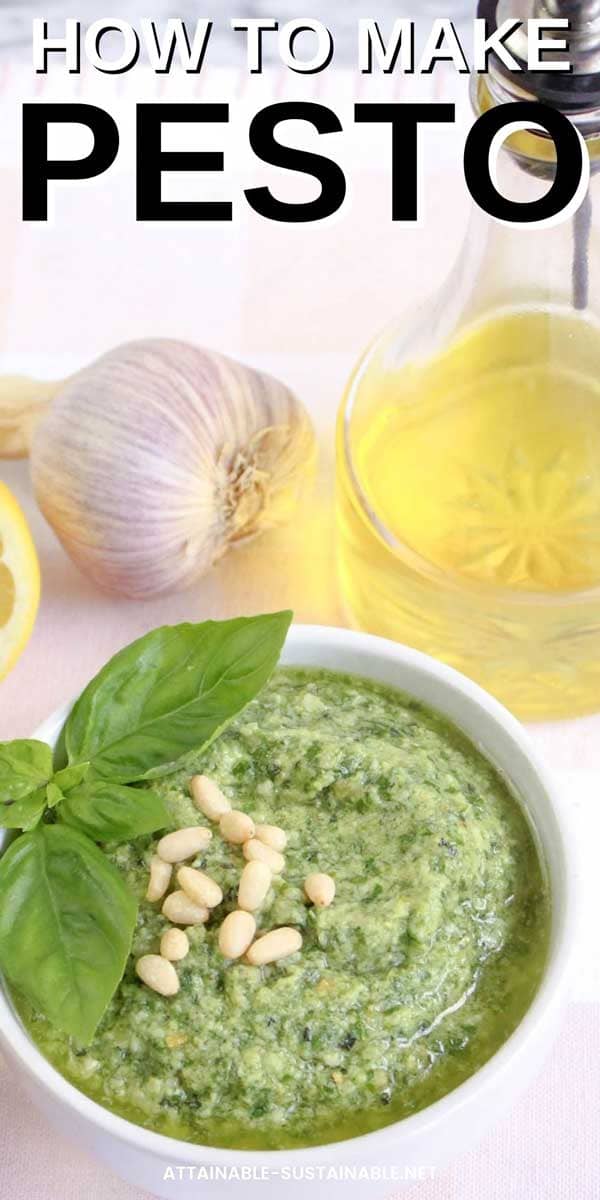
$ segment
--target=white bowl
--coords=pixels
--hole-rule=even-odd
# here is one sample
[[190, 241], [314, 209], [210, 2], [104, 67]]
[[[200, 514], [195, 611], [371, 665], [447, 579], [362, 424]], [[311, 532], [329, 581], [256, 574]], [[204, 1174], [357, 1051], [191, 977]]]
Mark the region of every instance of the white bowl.
[[[317, 666], [354, 673], [397, 687], [445, 714], [478, 746], [521, 796], [537, 835], [548, 868], [552, 898], [551, 946], [546, 970], [535, 999], [512, 1036], [482, 1068], [448, 1095], [420, 1112], [379, 1131], [340, 1143], [296, 1151], [264, 1152], [221, 1150], [171, 1139], [124, 1120], [92, 1101], [67, 1082], [43, 1057], [24, 1030], [6, 995], [0, 994], [0, 1044], [23, 1087], [56, 1128], [103, 1160], [122, 1178], [158, 1196], [178, 1200], [197, 1200], [203, 1189], [211, 1196], [257, 1200], [294, 1191], [299, 1197], [319, 1179], [325, 1179], [328, 1200], [381, 1196], [425, 1175], [475, 1143], [483, 1132], [507, 1109], [536, 1073], [552, 1040], [566, 991], [568, 961], [573, 940], [573, 867], [553, 783], [519, 723], [501, 705], [466, 677], [422, 654], [386, 640], [351, 631], [298, 625], [289, 633], [282, 660], [285, 664]], [[34, 735], [54, 744], [68, 711], [66, 706], [47, 720]]]

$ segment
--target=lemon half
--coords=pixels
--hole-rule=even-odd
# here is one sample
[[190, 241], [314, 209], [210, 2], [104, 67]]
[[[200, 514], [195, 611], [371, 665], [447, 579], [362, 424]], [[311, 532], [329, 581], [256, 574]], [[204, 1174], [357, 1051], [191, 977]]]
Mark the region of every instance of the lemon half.
[[38, 558], [32, 537], [22, 511], [9, 489], [0, 482], [0, 680], [11, 670], [30, 638], [38, 609], [40, 594], [40, 575]]

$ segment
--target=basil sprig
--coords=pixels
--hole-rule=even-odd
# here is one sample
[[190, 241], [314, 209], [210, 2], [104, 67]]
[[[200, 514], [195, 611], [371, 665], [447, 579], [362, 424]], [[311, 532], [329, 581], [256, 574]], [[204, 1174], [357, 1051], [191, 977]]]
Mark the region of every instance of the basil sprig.
[[17, 802], [47, 784], [53, 773], [51, 749], [47, 744], [39, 741], [21, 739], [0, 744], [0, 805]]
[[165, 803], [156, 792], [122, 785], [102, 780], [94, 780], [69, 792], [65, 797], [58, 815], [61, 821], [85, 834], [97, 842], [124, 841], [164, 828], [168, 821], [168, 814]]
[[21, 740], [0, 744], [0, 827], [24, 831], [0, 858], [0, 967], [13, 985], [59, 1028], [83, 1044], [90, 1042], [124, 971], [137, 919], [137, 904], [117, 870], [96, 843], [126, 841], [164, 828], [170, 819], [163, 799], [145, 783], [167, 775], [185, 764], [186, 758], [204, 748], [259, 692], [276, 666], [293, 615], [288, 611], [256, 617], [164, 627], [151, 632], [116, 654], [84, 690], [65, 723], [59, 742], [68, 762], [55, 770], [52, 752], [44, 742]]
[[42, 824], [33, 832], [16, 839], [1, 860], [0, 891], [0, 944], [3, 969], [10, 980], [59, 1028], [85, 1045], [91, 1038], [123, 974], [136, 922], [137, 904], [116, 868], [89, 838], [65, 826]]
[[257, 617], [165, 627], [155, 630], [118, 653], [85, 689], [72, 711], [65, 728], [65, 744], [69, 763], [89, 761], [96, 775], [122, 783], [158, 778], [173, 772], [188, 753], [208, 744], [261, 689], [276, 665], [292, 616], [285, 612]]

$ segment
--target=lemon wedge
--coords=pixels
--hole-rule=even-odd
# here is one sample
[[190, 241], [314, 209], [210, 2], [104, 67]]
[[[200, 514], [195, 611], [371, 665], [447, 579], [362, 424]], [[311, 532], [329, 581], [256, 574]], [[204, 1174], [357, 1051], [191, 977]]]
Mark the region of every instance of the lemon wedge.
[[24, 649], [31, 635], [38, 609], [40, 593], [40, 574], [37, 554], [29, 528], [21, 509], [9, 489], [0, 482], [0, 680], [9, 672]]

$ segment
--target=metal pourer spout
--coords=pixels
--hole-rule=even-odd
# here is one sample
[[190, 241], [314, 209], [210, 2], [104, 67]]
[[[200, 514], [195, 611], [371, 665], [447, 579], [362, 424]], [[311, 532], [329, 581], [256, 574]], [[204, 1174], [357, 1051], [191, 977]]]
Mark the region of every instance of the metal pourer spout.
[[600, 19], [600, 0], [537, 0], [534, 9], [535, 17], [568, 18], [572, 23], [572, 27], [587, 25]]
[[582, 73], [597, 69], [600, 64], [600, 0], [535, 0], [532, 16], [539, 18], [562, 18], [570, 21], [569, 39], [570, 45], [570, 57], [575, 73]]
[[[490, 82], [487, 95], [498, 103], [526, 98], [536, 100], [561, 110], [590, 139], [600, 137], [600, 0], [479, 0], [478, 14], [498, 29], [507, 21], [520, 21], [519, 29], [505, 42], [520, 65], [520, 70], [510, 69], [498, 55], [493, 57], [490, 66]], [[584, 311], [589, 305], [589, 247], [592, 217], [592, 199], [590, 189], [573, 218], [572, 303], [575, 310]], [[560, 44], [551, 51], [552, 58], [568, 64], [569, 70], [529, 70], [528, 21], [532, 19], [545, 20], [558, 18], [568, 21], [570, 26], [553, 31]], [[549, 159], [523, 156], [520, 164], [526, 172], [539, 178], [552, 178], [553, 168]], [[496, 99], [493, 82], [500, 84], [500, 98]], [[551, 30], [546, 30], [544, 40], [551, 41]], [[569, 49], [559, 48], [565, 40]]]
[[[598, 108], [600, 104], [600, 0], [479, 0], [479, 16], [483, 16], [497, 28], [507, 21], [520, 21], [520, 28], [505, 42], [514, 55], [523, 65], [520, 81], [523, 88], [538, 99], [560, 108], [567, 112], [583, 112]], [[527, 67], [528, 57], [528, 21], [532, 19], [547, 20], [557, 19], [568, 20], [569, 28], [546, 32], [546, 40], [551, 42], [553, 35], [558, 43], [556, 50], [546, 52], [556, 61], [567, 61], [571, 69], [567, 71], [529, 72]], [[516, 77], [498, 60], [494, 69], [508, 82]], [[560, 49], [560, 43], [567, 41], [568, 50]]]

